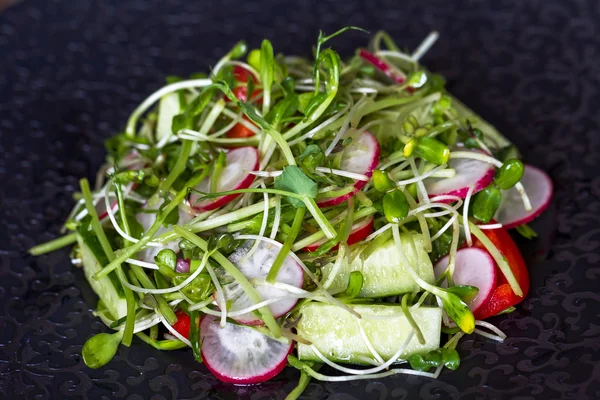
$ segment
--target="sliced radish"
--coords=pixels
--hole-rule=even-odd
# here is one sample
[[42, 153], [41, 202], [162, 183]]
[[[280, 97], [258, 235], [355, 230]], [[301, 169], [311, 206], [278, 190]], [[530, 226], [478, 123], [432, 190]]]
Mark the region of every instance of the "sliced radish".
[[502, 193], [502, 202], [494, 217], [496, 221], [503, 224], [504, 228], [509, 229], [514, 228], [529, 222], [540, 215], [550, 204], [553, 194], [553, 184], [549, 176], [543, 171], [535, 167], [526, 164], [521, 182], [531, 202], [532, 207], [531, 211], [526, 211], [519, 193], [514, 187]]
[[382, 60], [376, 56], [365, 49], [360, 49], [359, 55], [362, 59], [368, 62], [387, 76], [393, 80], [397, 83], [401, 84], [405, 82], [405, 78], [393, 72], [391, 68]]
[[[359, 221], [352, 226], [352, 230], [348, 238], [347, 243], [349, 245], [356, 243], [364, 239], [373, 232], [374, 224], [374, 216], [369, 216]], [[316, 251], [319, 246], [325, 243], [328, 239], [322, 239], [304, 248], [305, 251], [313, 252]], [[334, 250], [340, 246], [336, 245], [331, 249]]]
[[[425, 187], [429, 196], [448, 195], [456, 196], [465, 199], [470, 187], [475, 185], [473, 193], [477, 193], [487, 187], [493, 181], [495, 173], [495, 168], [490, 164], [479, 160], [463, 158], [458, 159], [450, 159], [448, 163], [448, 168], [455, 169], [456, 175], [452, 178], [428, 178], [424, 180]], [[473, 150], [471, 151], [479, 153], [479, 151]]]
[[[455, 266], [453, 277], [455, 285], [469, 285], [477, 287], [479, 291], [476, 297], [470, 302], [469, 307], [474, 313], [481, 305], [486, 303], [492, 295], [495, 287], [497, 278], [496, 273], [496, 265], [493, 259], [488, 252], [482, 249], [474, 247], [467, 247], [456, 251]], [[434, 272], [437, 279], [448, 267], [449, 256], [445, 256], [437, 262], [434, 268]], [[447, 282], [443, 281], [443, 287], [447, 287]]]
[[202, 343], [201, 351], [204, 363], [209, 370], [217, 378], [223, 382], [237, 384], [255, 384], [265, 382], [279, 374], [287, 364], [287, 358], [293, 348], [293, 342], [284, 343], [269, 337], [251, 328], [230, 323], [226, 323], [225, 327], [221, 328], [216, 317], [208, 315], [202, 319], [200, 330], [200, 339]]
[[[365, 131], [345, 149], [342, 158], [340, 168], [342, 170], [365, 175], [370, 178], [374, 170], [379, 163], [380, 149], [379, 143], [374, 135], [369, 132]], [[324, 198], [316, 201], [319, 207], [326, 207], [339, 204], [352, 196], [359, 190], [366, 185], [367, 181], [355, 181], [357, 182], [350, 186], [351, 190], [344, 195], [332, 198]]]
[[[259, 155], [256, 148], [247, 146], [233, 149], [228, 152], [226, 158], [226, 165], [222, 172], [217, 189], [218, 192], [242, 189], [248, 188], [254, 180], [254, 176], [248, 173], [257, 169], [259, 165]], [[226, 195], [213, 199], [204, 200], [197, 203], [196, 202], [200, 195], [192, 193], [190, 197], [190, 204], [195, 210], [202, 211], [209, 211], [221, 207], [239, 196], [239, 194]], [[196, 186], [197, 190], [207, 193], [210, 192], [210, 178], [206, 178], [200, 184]]]
[[[179, 239], [167, 243], [162, 247], [149, 247], [137, 253], [138, 260], [149, 262], [153, 262], [156, 255], [163, 249], [171, 249], [177, 253], [179, 252]], [[156, 213], [150, 213], [140, 212], [136, 214], [136, 219], [142, 226], [145, 233], [152, 225], [156, 218]], [[178, 210], [179, 216], [178, 224], [180, 225], [186, 223], [191, 220], [193, 216], [180, 207]], [[161, 225], [156, 234], [157, 236], [170, 230]]]
[[[281, 247], [261, 240], [249, 257], [245, 257], [253, 245], [255, 241], [248, 241], [230, 256], [229, 260], [236, 265], [242, 274], [252, 282], [253, 280], [264, 281]], [[268, 306], [274, 317], [278, 318], [285, 314], [295, 306], [298, 298], [291, 296], [288, 291], [264, 285], [256, 285], [255, 288], [263, 300], [279, 299]], [[304, 274], [302, 268], [292, 257], [288, 255], [278, 273], [276, 281], [299, 288], [303, 288], [304, 280]], [[227, 312], [232, 312], [249, 308], [255, 304], [246, 294], [238, 282], [234, 281], [223, 286], [225, 298], [231, 304]], [[259, 325], [264, 322], [252, 312], [231, 317], [241, 323], [248, 325]]]

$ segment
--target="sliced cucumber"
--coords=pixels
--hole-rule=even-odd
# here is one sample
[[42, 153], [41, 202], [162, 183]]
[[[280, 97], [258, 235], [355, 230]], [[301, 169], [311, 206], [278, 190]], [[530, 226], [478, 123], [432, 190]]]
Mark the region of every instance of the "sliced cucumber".
[[[360, 320], [347, 311], [334, 305], [312, 302], [300, 308], [301, 317], [297, 329], [298, 335], [309, 341], [326, 357], [334, 362], [358, 364], [368, 364], [365, 360], [374, 358], [361, 334], [359, 323], [374, 350], [386, 361], [397, 352], [409, 335], [411, 327], [403, 313], [400, 305], [355, 305], [351, 307], [364, 317]], [[440, 341], [442, 308], [424, 306], [410, 312], [419, 326], [425, 338], [425, 344], [421, 345], [414, 335], [400, 356], [403, 360], [412, 354], [423, 353], [439, 348]], [[321, 360], [309, 345], [298, 343], [298, 357], [302, 360], [321, 362]], [[369, 317], [379, 317], [374, 319]]]
[[98, 280], [93, 278], [94, 274], [103, 268], [100, 263], [89, 246], [86, 245], [83, 238], [78, 233], [77, 238], [81, 253], [84, 275], [92, 288], [112, 315], [115, 320], [125, 316], [127, 313], [127, 307], [125, 298], [123, 293], [122, 288], [115, 286], [119, 283], [113, 281], [109, 275]]
[[[335, 272], [333, 264], [326, 265], [322, 270], [325, 282], [333, 272], [335, 277], [328, 289], [332, 293], [337, 293], [345, 290], [348, 284], [349, 274], [353, 271], [360, 271], [363, 275], [364, 282], [358, 297], [374, 298], [406, 293], [416, 291], [420, 289], [407, 271], [410, 266], [403, 264], [394, 240], [390, 240], [372, 253], [364, 260], [360, 256], [354, 259], [345, 270]], [[401, 234], [404, 255], [414, 267], [419, 277], [429, 283], [434, 283], [435, 279], [431, 262], [424, 248], [424, 244], [421, 234]], [[410, 239], [415, 243], [416, 254], [410, 244]]]
[[164, 137], [172, 135], [172, 121], [175, 116], [181, 112], [180, 109], [179, 94], [175, 92], [166, 95], [161, 98], [159, 105], [158, 119], [156, 131], [156, 140], [160, 142]]

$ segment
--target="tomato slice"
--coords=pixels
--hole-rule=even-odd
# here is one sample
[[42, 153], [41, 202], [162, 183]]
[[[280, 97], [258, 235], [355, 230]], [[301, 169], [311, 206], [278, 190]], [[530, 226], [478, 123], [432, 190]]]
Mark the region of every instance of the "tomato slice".
[[[502, 311], [522, 301], [526, 296], [529, 290], [530, 284], [529, 275], [526, 264], [517, 246], [506, 229], [500, 227], [499, 229], [487, 230], [483, 231], [490, 241], [496, 246], [500, 253], [504, 256], [523, 292], [523, 296], [517, 296], [513, 291], [506, 279], [498, 267], [498, 281], [497, 285], [488, 301], [480, 306], [474, 313], [475, 318], [480, 319], [484, 319], [497, 314]], [[474, 240], [474, 246], [481, 248], [485, 250], [485, 246], [479, 240]]]
[[[229, 138], [245, 138], [255, 136], [254, 132], [243, 124], [241, 123], [237, 123], [228, 131], [224, 134]], [[256, 125], [252, 122], [244, 115], [242, 118], [253, 125]]]
[[235, 65], [233, 69], [233, 75], [235, 79], [235, 80], [241, 83], [247, 83], [249, 79], [253, 79], [251, 80], [256, 83], [256, 79], [252, 73], [248, 70], [238, 65]]
[[180, 310], [175, 313], [178, 319], [172, 327], [180, 334], [187, 339], [189, 339], [190, 330], [191, 324], [191, 319], [184, 311]]

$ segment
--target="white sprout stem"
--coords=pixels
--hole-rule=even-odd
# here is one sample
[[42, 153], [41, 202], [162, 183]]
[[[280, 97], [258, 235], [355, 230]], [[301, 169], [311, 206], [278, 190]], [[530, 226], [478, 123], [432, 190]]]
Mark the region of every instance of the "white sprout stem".
[[340, 111], [331, 117], [327, 119], [303, 135], [289, 142], [289, 145], [292, 146], [306, 139], [310, 139], [317, 133], [322, 130], [329, 125], [333, 123], [343, 116], [348, 110], [351, 107], [352, 103], [348, 102], [346, 106]]
[[136, 132], [136, 124], [140, 116], [145, 112], [157, 101], [164, 96], [168, 94], [179, 90], [207, 86], [213, 83], [211, 79], [196, 79], [192, 80], [189, 80], [177, 82], [163, 87], [153, 93], [137, 107], [129, 118], [126, 129], [126, 135], [130, 137], [134, 137]]
[[341, 170], [324, 167], [318, 167], [317, 166], [316, 171], [324, 173], [328, 173], [348, 178], [361, 181], [369, 181], [369, 177], [363, 174], [360, 174], [348, 171]]
[[[270, 239], [274, 240], [278, 232], [281, 219], [281, 197], [278, 193], [275, 197], [276, 204], [275, 205], [275, 212], [273, 224], [272, 229], [270, 235]], [[268, 214], [268, 209], [266, 210], [267, 214]]]
[[224, 328], [226, 324], [227, 312], [227, 302], [221, 285], [217, 278], [213, 269], [208, 262], [206, 268], [215, 286], [217, 303], [221, 310], [220, 327]]
[[302, 369], [313, 378], [320, 381], [337, 382], [343, 382], [359, 380], [374, 379], [378, 379], [394, 375], [400, 374], [421, 376], [431, 378], [436, 378], [435, 374], [431, 373], [402, 368], [396, 368], [388, 370], [388, 371], [375, 374], [359, 375], [335, 376], [329, 376], [321, 374], [307, 366]]
[[497, 224], [490, 224], [478, 225], [478, 228], [482, 230], [488, 230], [499, 229], [503, 227], [504, 226], [500, 223], [495, 223]]
[[[227, 317], [236, 317], [244, 315], [275, 303], [281, 300], [286, 300], [292, 298], [298, 298], [295, 296], [285, 296], [283, 297], [278, 297], [269, 299], [252, 305], [243, 309], [232, 311], [227, 311]], [[213, 315], [213, 316], [222, 317], [223, 313], [219, 311], [213, 310], [209, 308], [204, 307], [199, 309], [206, 314]]]
[[412, 54], [411, 57], [417, 63], [435, 43], [439, 37], [439, 33], [437, 31], [433, 31], [428, 35]]
[[365, 238], [364, 242], [368, 242], [372, 240], [378, 236], [382, 233], [386, 231], [392, 227], [392, 223], [388, 223]]
[[[243, 118], [239, 120], [239, 123], [243, 125], [257, 135], [260, 134], [261, 130], [255, 125], [249, 121], [247, 121], [247, 120]], [[238, 114], [226, 107], [222, 111], [222, 113], [232, 119], [238, 118], [240, 114]]]
[[346, 247], [348, 247], [344, 245], [340, 245], [338, 253], [334, 265], [329, 274], [326, 280], [323, 284], [323, 288], [327, 290], [331, 285], [341, 269], [346, 255]]
[[430, 171], [419, 176], [416, 176], [413, 178], [397, 181], [396, 184], [398, 186], [403, 186], [421, 181], [433, 175], [442, 170], [446, 167], [446, 164], [444, 164], [436, 167]]
[[[416, 180], [417, 186], [417, 194], [418, 192], [420, 198], [420, 202], [423, 202], [427, 204], [430, 202], [427, 192], [423, 183], [422, 180], [418, 180], [417, 182]], [[416, 165], [413, 157], [412, 157], [407, 161], [409, 161], [411, 168], [412, 171], [416, 179], [419, 177], [419, 173], [416, 167]]]
[[402, 168], [400, 169], [403, 169], [410, 164], [409, 163], [409, 162], [404, 160], [406, 160], [404, 156], [399, 156], [395, 157], [390, 157], [386, 162], [379, 165], [378, 169], [383, 171], [384, 170], [385, 170], [391, 166], [402, 161], [404, 161], [405, 162], [401, 164]]
[[492, 324], [485, 321], [480, 320], [476, 320], [474, 325], [484, 327], [495, 333], [499, 337], [503, 340], [506, 339], [507, 335], [502, 331], [498, 328]]
[[448, 269], [451, 277], [453, 275], [455, 266], [456, 259], [456, 255], [459, 239], [460, 228], [459, 225], [458, 218], [454, 219], [452, 224], [453, 226], [453, 234], [450, 249], [449, 256]]
[[359, 101], [355, 103], [350, 110], [343, 123], [340, 129], [333, 139], [331, 143], [325, 151], [325, 155], [329, 156], [338, 143], [343, 137], [348, 129], [350, 124], [350, 122], [355, 115], [363, 104], [367, 101], [368, 97], [367, 98], [364, 94]]
[[361, 320], [356, 320], [356, 322], [358, 326], [359, 332], [363, 340], [369, 351], [377, 362], [379, 366], [380, 365], [384, 364], [385, 362], [381, 356], [376, 350], [373, 346], [366, 333], [362, 325]]
[[445, 231], [449, 229], [449, 228], [454, 222], [457, 218], [457, 215], [453, 215], [445, 224], [435, 235], [431, 237], [431, 240], [432, 242], [439, 238]]
[[159, 269], [157, 265], [153, 263], [141, 261], [136, 259], [129, 258], [125, 260], [125, 262], [145, 268], [154, 270], [158, 270]]
[[377, 373], [386, 369], [398, 359], [400, 355], [404, 352], [409, 343], [412, 339], [414, 335], [414, 330], [411, 328], [410, 332], [405, 340], [401, 346], [391, 358], [386, 362], [377, 367], [361, 370], [344, 367], [331, 361], [327, 358], [318, 350], [316, 346], [310, 345], [311, 350], [325, 363], [330, 366], [342, 372], [354, 375], [364, 375]]
[[284, 171], [278, 170], [276, 171], [249, 171], [248, 173], [258, 177], [269, 178], [280, 176], [283, 172]]
[[375, 56], [382, 58], [383, 57], [387, 57], [400, 59], [411, 63], [414, 64], [416, 63], [416, 60], [409, 55], [401, 52], [388, 50], [383, 50], [375, 52]]
[[191, 342], [174, 329], [163, 316], [159, 314], [159, 316], [160, 320], [163, 324], [169, 331], [169, 332], [179, 340], [184, 343], [188, 346], [191, 347]]
[[[105, 198], [105, 205], [107, 214], [114, 228], [120, 236], [133, 243], [137, 243], [139, 240], [129, 235], [121, 229], [119, 225], [114, 216], [114, 214], [118, 209], [118, 203], [115, 204], [114, 207], [111, 207], [110, 202], [110, 196], [106, 195]], [[107, 183], [106, 190], [108, 193], [108, 190], [113, 181], [109, 180]]]
[[210, 304], [214, 302], [213, 298], [211, 295], [210, 297], [201, 302], [197, 303], [190, 303], [189, 310], [190, 311], [200, 310], [203, 309]]
[[468, 190], [465, 199], [462, 218], [466, 240], [469, 247], [473, 244], [468, 222], [468, 216], [470, 200], [471, 200], [475, 186], [471, 185]]
[[[450, 159], [455, 159], [462, 158], [473, 159], [485, 162], [493, 165], [498, 168], [502, 167], [503, 163], [496, 159], [490, 156], [474, 152], [460, 151], [450, 152]], [[531, 211], [532, 207], [530, 200], [521, 182], [518, 182], [515, 186], [515, 188], [519, 193], [523, 202], [526, 211]]]
[[437, 195], [439, 196], [435, 196], [430, 199], [431, 202], [436, 202], [448, 200], [461, 202], [462, 200], [462, 198], [458, 196], [452, 195]]
[[208, 265], [208, 253], [205, 253], [200, 265], [195, 272], [180, 284], [173, 287], [161, 289], [152, 289], [140, 287], [131, 284], [125, 280], [121, 281], [125, 286], [136, 292], [154, 294], [161, 294], [172, 293], [178, 291], [186, 286], [194, 280], [202, 271], [204, 267]]
[[[269, 198], [267, 192], [263, 193], [264, 203], [263, 217], [261, 223], [261, 227], [260, 227], [258, 235], [262, 237], [265, 233], [268, 224], [269, 204]], [[249, 250], [240, 260], [240, 264], [246, 263], [255, 252], [260, 244], [260, 240], [255, 240], [253, 246]], [[261, 182], [260, 186], [264, 189], [266, 189], [264, 182]]]
[[[306, 275], [310, 276], [309, 277], [330, 303], [335, 305], [346, 310], [358, 318], [361, 318], [360, 314], [354, 310], [333, 297], [322, 285], [312, 272], [308, 268], [300, 258], [292, 251], [288, 254], [291, 257], [300, 265]], [[264, 237], [260, 237], [256, 235], [240, 235], [236, 238], [241, 239], [254, 239], [258, 238], [266, 242], [274, 245], [280, 248], [284, 245], [274, 240]]]

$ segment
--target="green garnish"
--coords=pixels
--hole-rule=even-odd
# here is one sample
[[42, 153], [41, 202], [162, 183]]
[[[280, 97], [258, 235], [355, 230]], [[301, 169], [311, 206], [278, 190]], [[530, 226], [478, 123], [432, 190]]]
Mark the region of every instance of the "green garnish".
[[[175, 350], [189, 345], [197, 362], [212, 362], [202, 350], [204, 334], [199, 327], [201, 318], [220, 316], [220, 327], [248, 323], [260, 325], [252, 329], [282, 343], [297, 342], [297, 356], [288, 356], [289, 364], [301, 371], [300, 381], [288, 398], [298, 398], [312, 378], [334, 381], [377, 378], [403, 373], [403, 368], [389, 368], [395, 361], [406, 360], [415, 373], [435, 377], [428, 369], [456, 369], [461, 362], [455, 346], [464, 334], [481, 333], [474, 326], [494, 327], [476, 320], [468, 305], [478, 295], [478, 288], [455, 282], [456, 254], [463, 240], [470, 244], [474, 235], [494, 259], [516, 295], [523, 293], [506, 259], [486, 235], [471, 221], [490, 222], [501, 204], [503, 190], [519, 189], [524, 167], [514, 146], [445, 90], [445, 79], [422, 68], [417, 61], [438, 37], [434, 32], [411, 54], [404, 53], [385, 32], [376, 33], [368, 50], [360, 49], [346, 62], [331, 48], [324, 48], [332, 39], [358, 27], [345, 27], [327, 36], [320, 31], [312, 60], [278, 54], [268, 39], [252, 50], [241, 40], [206, 74], [186, 78], [168, 77], [168, 83], [135, 108], [123, 133], [107, 140], [107, 174], [94, 192], [84, 178], [73, 210], [63, 228], [72, 232], [29, 250], [35, 256], [77, 243], [72, 255], [74, 264], [83, 264], [86, 277], [100, 298], [97, 314], [114, 333], [100, 333], [87, 340], [81, 354], [90, 369], [105, 366], [116, 354], [119, 344], [130, 345], [134, 335], [158, 350]], [[336, 328], [356, 331], [353, 346], [320, 353], [320, 342], [301, 336], [302, 313], [320, 302], [336, 308], [327, 318], [350, 315], [353, 322]], [[453, 193], [436, 199], [428, 185], [432, 179], [452, 179], [462, 171], [449, 162], [455, 158], [475, 158], [498, 167], [492, 183], [484, 189], [469, 183], [463, 208]], [[407, 334], [406, 343], [392, 352], [378, 331]], [[448, 271], [435, 278], [432, 263], [449, 254]], [[334, 377], [317, 372], [322, 362], [351, 375]], [[364, 370], [350, 370], [335, 363], [349, 360], [370, 366]], [[190, 332], [178, 332], [179, 316], [189, 317]], [[528, 239], [538, 235], [525, 224], [517, 231]], [[440, 349], [439, 336], [444, 332], [452, 335]], [[370, 310], [377, 315], [361, 315], [358, 310]], [[310, 348], [312, 360], [301, 348]], [[245, 343], [235, 343], [243, 353]]]

